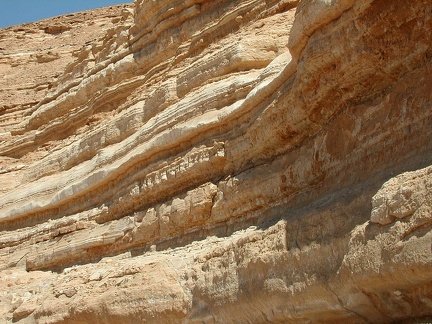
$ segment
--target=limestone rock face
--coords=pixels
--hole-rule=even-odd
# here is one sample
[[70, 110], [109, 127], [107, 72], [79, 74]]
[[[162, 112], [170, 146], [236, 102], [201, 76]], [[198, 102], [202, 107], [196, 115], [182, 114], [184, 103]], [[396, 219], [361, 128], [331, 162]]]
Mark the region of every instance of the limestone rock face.
[[111, 7], [0, 30], [0, 257], [0, 321], [18, 323], [366, 323], [418, 322], [432, 319], [432, 99], [432, 3], [427, 0], [400, 1], [366, 0], [305, 1], [286, 0], [216, 1], [204, 0], [156, 1], [136, 0], [134, 4]]

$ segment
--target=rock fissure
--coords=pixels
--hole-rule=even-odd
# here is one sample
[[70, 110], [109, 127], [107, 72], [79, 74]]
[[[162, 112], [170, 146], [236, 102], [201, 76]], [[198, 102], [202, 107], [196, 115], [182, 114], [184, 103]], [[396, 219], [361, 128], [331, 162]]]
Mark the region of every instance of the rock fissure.
[[338, 301], [341, 307], [345, 309], [348, 313], [349, 312], [353, 314], [357, 317], [361, 319], [364, 323], [372, 323], [367, 317], [353, 310], [346, 307], [343, 301], [332, 289], [330, 284], [328, 284], [327, 287], [328, 289], [334, 296]]

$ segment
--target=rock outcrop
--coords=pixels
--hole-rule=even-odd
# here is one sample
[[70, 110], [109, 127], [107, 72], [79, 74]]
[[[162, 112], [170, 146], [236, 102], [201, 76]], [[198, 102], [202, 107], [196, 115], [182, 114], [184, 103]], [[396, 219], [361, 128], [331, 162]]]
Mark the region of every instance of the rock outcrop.
[[429, 0], [400, 1], [365, 0], [303, 1], [288, 0], [212, 1], [204, 0], [156, 1], [136, 0], [133, 5], [117, 6], [0, 30], [0, 70], [5, 71], [0, 86], [0, 317], [3, 322], [32, 323], [370, 323], [415, 322], [432, 319], [432, 114], [432, 4]]

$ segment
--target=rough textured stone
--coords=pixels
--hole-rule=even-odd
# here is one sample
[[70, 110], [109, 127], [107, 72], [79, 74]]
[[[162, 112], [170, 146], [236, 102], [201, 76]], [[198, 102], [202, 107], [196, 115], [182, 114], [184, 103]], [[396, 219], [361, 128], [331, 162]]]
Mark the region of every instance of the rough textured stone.
[[262, 323], [382, 323], [426, 321], [432, 319], [432, 216], [431, 212], [432, 116], [432, 5], [429, 0], [401, 1], [366, 0], [308, 1], [278, 0], [227, 0], [153, 1], [136, 0], [134, 5], [117, 6], [0, 30], [0, 92], [0, 321], [24, 323]]

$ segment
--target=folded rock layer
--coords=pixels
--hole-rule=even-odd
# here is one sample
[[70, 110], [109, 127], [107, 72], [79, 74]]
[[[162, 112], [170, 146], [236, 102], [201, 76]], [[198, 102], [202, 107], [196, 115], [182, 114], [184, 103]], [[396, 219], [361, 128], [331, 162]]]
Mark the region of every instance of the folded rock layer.
[[[105, 8], [0, 30], [0, 71], [7, 71], [0, 84], [0, 177], [0, 319], [8, 323], [366, 323], [418, 322], [432, 320], [432, 141], [432, 3], [427, 0], [402, 1], [364, 0], [307, 1], [283, 0], [216, 1], [202, 0], [154, 1], [138, 0], [133, 4]], [[34, 33], [42, 47], [25, 53], [16, 38], [27, 43]]]

